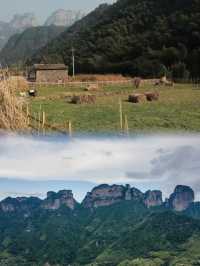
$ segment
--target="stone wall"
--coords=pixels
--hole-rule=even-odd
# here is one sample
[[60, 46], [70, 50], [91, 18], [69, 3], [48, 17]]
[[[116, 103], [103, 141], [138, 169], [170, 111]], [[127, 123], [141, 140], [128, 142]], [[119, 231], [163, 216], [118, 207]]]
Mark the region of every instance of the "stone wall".
[[57, 83], [63, 83], [67, 81], [68, 81], [68, 71], [64, 70], [37, 70], [36, 75], [36, 82], [40, 82]]

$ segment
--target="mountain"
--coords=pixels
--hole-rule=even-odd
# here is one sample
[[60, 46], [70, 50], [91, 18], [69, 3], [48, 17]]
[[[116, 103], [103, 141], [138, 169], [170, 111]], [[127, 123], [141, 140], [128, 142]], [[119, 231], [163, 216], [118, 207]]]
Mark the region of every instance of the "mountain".
[[18, 15], [14, 15], [14, 17], [8, 22], [0, 22], [0, 50], [2, 49], [10, 37], [15, 34], [21, 32], [27, 28], [37, 26], [38, 24], [36, 17], [31, 13], [24, 13], [26, 14]]
[[51, 16], [47, 18], [46, 23], [45, 21], [44, 26], [52, 26], [50, 25], [63, 26], [68, 27], [70, 26], [78, 20], [82, 18], [83, 16], [80, 11], [76, 11], [60, 9], [58, 10], [56, 10]]
[[16, 29], [21, 31], [22, 30], [26, 29], [26, 28], [38, 26], [38, 22], [37, 19], [33, 13], [23, 13], [25, 14], [20, 15], [22, 14], [16, 14], [9, 23], [10, 26]]
[[139, 190], [130, 186], [110, 185], [103, 184], [97, 187], [87, 194], [81, 204], [74, 199], [72, 191], [64, 190], [57, 192], [48, 192], [46, 199], [42, 200], [34, 197], [28, 198], [8, 198], [0, 202], [0, 265], [32, 266], [96, 265], [109, 265], [130, 266], [134, 265], [155, 266], [168, 266], [179, 265], [186, 266], [199, 265], [200, 259], [199, 253], [200, 235], [200, 203], [194, 201], [194, 191], [188, 186], [177, 186], [174, 191], [164, 203], [162, 199], [162, 192], [156, 190], [143, 193]]
[[200, 52], [199, 48], [200, 44], [200, 23], [199, 19], [200, 11], [200, 6], [198, 0], [137, 0], [133, 1], [129, 0], [119, 0], [114, 4], [101, 6], [77, 23], [64, 32], [60, 37], [48, 44], [48, 48], [43, 49], [32, 58], [33, 62], [41, 62], [43, 57], [48, 58], [49, 62], [64, 62], [68, 66], [71, 61], [71, 48], [73, 44], [76, 51], [76, 68], [78, 72], [85, 73], [121, 73], [147, 77], [153, 77], [165, 74], [171, 75], [174, 78], [178, 78], [199, 77]]
[[[54, 12], [47, 20], [43, 26], [36, 26], [38, 25], [35, 18], [33, 14], [15, 15], [11, 22], [5, 25], [0, 23], [0, 49], [0, 64], [7, 66], [11, 66], [15, 64], [24, 65], [27, 60], [32, 56], [40, 49], [48, 43], [57, 37], [68, 27], [72, 25], [76, 21], [80, 19], [84, 15], [78, 11], [63, 10], [61, 9]], [[2, 46], [1, 43], [1, 37], [2, 39]]]
[[0, 52], [0, 61], [2, 65], [5, 65], [22, 64], [32, 55], [39, 49], [43, 47], [50, 41], [56, 37], [64, 31], [65, 27], [61, 26], [57, 26], [51, 25], [52, 26], [48, 26], [32, 27], [27, 29], [21, 33], [18, 33], [12, 36], [4, 47]]

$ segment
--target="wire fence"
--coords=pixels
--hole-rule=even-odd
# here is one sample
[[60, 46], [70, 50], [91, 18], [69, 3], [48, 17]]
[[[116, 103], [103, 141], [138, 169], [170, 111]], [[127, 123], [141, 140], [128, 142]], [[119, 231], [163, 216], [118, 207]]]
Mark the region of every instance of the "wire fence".
[[[32, 87], [42, 87], [57, 86], [69, 88], [70, 87], [76, 87], [85, 88], [91, 85], [96, 85], [99, 87], [107, 86], [112, 85], [119, 85], [117, 86], [126, 85], [133, 85], [133, 80], [135, 79], [125, 79], [127, 80], [101, 81], [79, 81], [59, 82], [28, 82], [29, 86]], [[194, 86], [195, 87], [200, 88], [200, 79], [177, 79], [173, 81], [178, 84], [190, 84]], [[142, 80], [143, 84], [149, 85], [153, 85], [160, 79], [155, 79], [144, 79]]]

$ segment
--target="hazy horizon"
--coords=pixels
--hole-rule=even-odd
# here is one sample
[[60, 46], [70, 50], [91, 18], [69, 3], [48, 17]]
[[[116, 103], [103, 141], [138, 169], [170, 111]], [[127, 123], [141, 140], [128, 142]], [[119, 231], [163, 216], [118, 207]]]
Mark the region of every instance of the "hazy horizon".
[[0, 19], [0, 21], [4, 21], [6, 22], [12, 19], [13, 15], [17, 14], [30, 13], [34, 13], [40, 22], [44, 22], [48, 16], [52, 14], [55, 10], [60, 9], [80, 10], [86, 13], [92, 10], [102, 3], [112, 3], [116, 1], [112, 0], [85, 0], [84, 2], [79, 0], [59, 0], [55, 1], [49, 0], [38, 1], [40, 0], [30, 1], [32, 2], [25, 0], [1, 0]]

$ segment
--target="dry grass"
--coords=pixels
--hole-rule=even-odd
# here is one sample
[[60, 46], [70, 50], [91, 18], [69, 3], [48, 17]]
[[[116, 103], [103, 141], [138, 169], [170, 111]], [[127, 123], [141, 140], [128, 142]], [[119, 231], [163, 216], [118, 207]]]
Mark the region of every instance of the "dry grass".
[[15, 94], [16, 88], [16, 83], [11, 80], [7, 80], [0, 82], [0, 128], [6, 130], [23, 131], [28, 129], [28, 120], [26, 115], [24, 111], [23, 110], [23, 102], [18, 99]]
[[104, 81], [122, 81], [127, 80], [127, 78], [119, 74], [109, 74], [105, 75], [101, 74], [103, 75], [98, 74], [98, 75], [93, 74], [89, 75], [90, 74], [86, 75], [82, 74], [81, 75], [77, 75], [74, 80], [76, 81], [85, 82], [89, 82], [87, 81], [91, 82]]
[[29, 88], [29, 86], [27, 80], [22, 76], [11, 76], [10, 79], [10, 81], [12, 85], [12, 90], [23, 92], [26, 92]]

